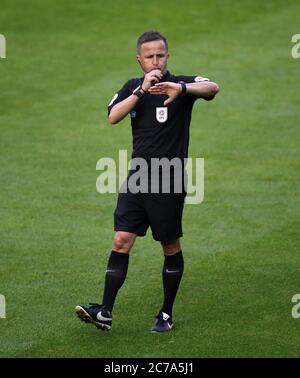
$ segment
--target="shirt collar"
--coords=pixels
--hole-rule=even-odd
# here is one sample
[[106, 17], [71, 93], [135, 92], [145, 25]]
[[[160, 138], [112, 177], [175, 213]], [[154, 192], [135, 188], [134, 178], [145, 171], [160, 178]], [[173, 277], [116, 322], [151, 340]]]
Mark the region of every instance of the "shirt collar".
[[171, 75], [169, 71], [167, 70], [165, 74], [163, 76], [161, 80], [164, 81], [165, 81], [170, 78]]

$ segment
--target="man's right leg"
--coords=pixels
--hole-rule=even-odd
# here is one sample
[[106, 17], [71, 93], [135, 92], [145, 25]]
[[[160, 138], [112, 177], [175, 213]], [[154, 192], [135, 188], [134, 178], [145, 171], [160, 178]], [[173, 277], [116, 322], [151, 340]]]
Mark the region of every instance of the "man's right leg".
[[110, 255], [106, 271], [105, 280], [105, 284], [102, 304], [111, 312], [112, 312], [115, 300], [119, 290], [122, 286], [126, 278], [128, 267], [129, 257], [129, 253], [135, 241], [137, 235], [132, 233], [121, 231], [117, 231], [114, 236], [111, 255]]
[[110, 330], [112, 325], [112, 310], [118, 292], [125, 280], [128, 268], [129, 254], [137, 235], [129, 232], [117, 231], [115, 234], [113, 242], [112, 251], [107, 266], [105, 278], [105, 284], [102, 304], [93, 304], [89, 307], [81, 305], [76, 306], [75, 310], [79, 318], [85, 322], [94, 324], [98, 328], [105, 330]]

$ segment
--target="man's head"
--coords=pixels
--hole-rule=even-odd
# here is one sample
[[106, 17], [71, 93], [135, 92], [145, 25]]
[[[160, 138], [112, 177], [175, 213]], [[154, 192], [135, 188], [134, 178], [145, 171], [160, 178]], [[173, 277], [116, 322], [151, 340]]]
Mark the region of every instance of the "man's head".
[[168, 44], [166, 38], [160, 33], [156, 31], [147, 31], [140, 36], [137, 41], [137, 59], [142, 68], [145, 73], [147, 73], [154, 69], [160, 69], [165, 74], [167, 66], [167, 61], [169, 57], [168, 48]]

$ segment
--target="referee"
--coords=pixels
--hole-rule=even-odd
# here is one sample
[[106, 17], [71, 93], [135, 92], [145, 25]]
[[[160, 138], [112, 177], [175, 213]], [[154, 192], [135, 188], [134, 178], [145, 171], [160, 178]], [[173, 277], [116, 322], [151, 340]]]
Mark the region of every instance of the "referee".
[[114, 216], [115, 235], [113, 241], [112, 250], [107, 266], [102, 304], [79, 305], [74, 309], [81, 320], [95, 325], [102, 330], [110, 330], [112, 326], [112, 310], [118, 292], [125, 280], [128, 268], [129, 254], [137, 236], [144, 236], [150, 225], [153, 238], [161, 243], [164, 255], [164, 262], [162, 275], [164, 299], [151, 330], [153, 332], [163, 332], [171, 330], [173, 326], [172, 311], [174, 302], [180, 283], [184, 268], [184, 262], [180, 242], [182, 235], [182, 214], [186, 192], [182, 184], [179, 192], [175, 177], [179, 170], [183, 179], [184, 166], [171, 170], [168, 177], [171, 183], [167, 192], [163, 191], [164, 167], [158, 171], [153, 171], [151, 163], [153, 159], [162, 159], [170, 161], [176, 158], [183, 162], [187, 158], [189, 141], [189, 130], [193, 105], [197, 99], [212, 100], [219, 90], [217, 84], [201, 76], [174, 76], [166, 69], [169, 56], [167, 39], [158, 31], [146, 31], [137, 39], [137, 60], [143, 72], [143, 77], [128, 80], [125, 84], [115, 95], [108, 106], [108, 119], [111, 124], [116, 124], [129, 114], [131, 119], [133, 142], [132, 160], [143, 158], [151, 168], [140, 177], [147, 178], [148, 190], [134, 191], [130, 190], [130, 180], [137, 171], [137, 167], [132, 167], [124, 184], [129, 190], [120, 190]]

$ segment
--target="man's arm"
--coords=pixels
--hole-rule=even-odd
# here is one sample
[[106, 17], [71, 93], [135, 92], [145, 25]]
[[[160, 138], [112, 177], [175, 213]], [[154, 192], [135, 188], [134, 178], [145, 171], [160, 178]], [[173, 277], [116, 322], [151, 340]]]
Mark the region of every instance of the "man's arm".
[[194, 83], [190, 83], [186, 84], [187, 92], [188, 93], [195, 95], [199, 97], [210, 97], [215, 95], [220, 91], [219, 87], [216, 83], [208, 81], [203, 81], [205, 82]]
[[[127, 98], [113, 106], [109, 114], [108, 119], [111, 124], [115, 124], [122, 120], [135, 106], [139, 99], [138, 95], [132, 94], [127, 97]], [[149, 72], [149, 73], [145, 74], [143, 82], [140, 88], [142, 94], [148, 91], [153, 82], [158, 82], [163, 75], [160, 70], [156, 69]]]
[[108, 119], [111, 124], [115, 124], [122, 120], [134, 107], [138, 101], [140, 99], [135, 95], [131, 94], [130, 96], [125, 99], [114, 106], [113, 107], [110, 112]]
[[[216, 83], [209, 81], [201, 81], [203, 82], [187, 83], [185, 84], [186, 88], [186, 93], [196, 95], [194, 96], [205, 98], [210, 98], [215, 95], [220, 91], [219, 87]], [[150, 86], [149, 92], [152, 94], [165, 94], [170, 97], [163, 103], [166, 105], [174, 101], [177, 96], [181, 94], [183, 90], [182, 85], [178, 83], [168, 82], [161, 82], [163, 83], [158, 83], [151, 87]]]

